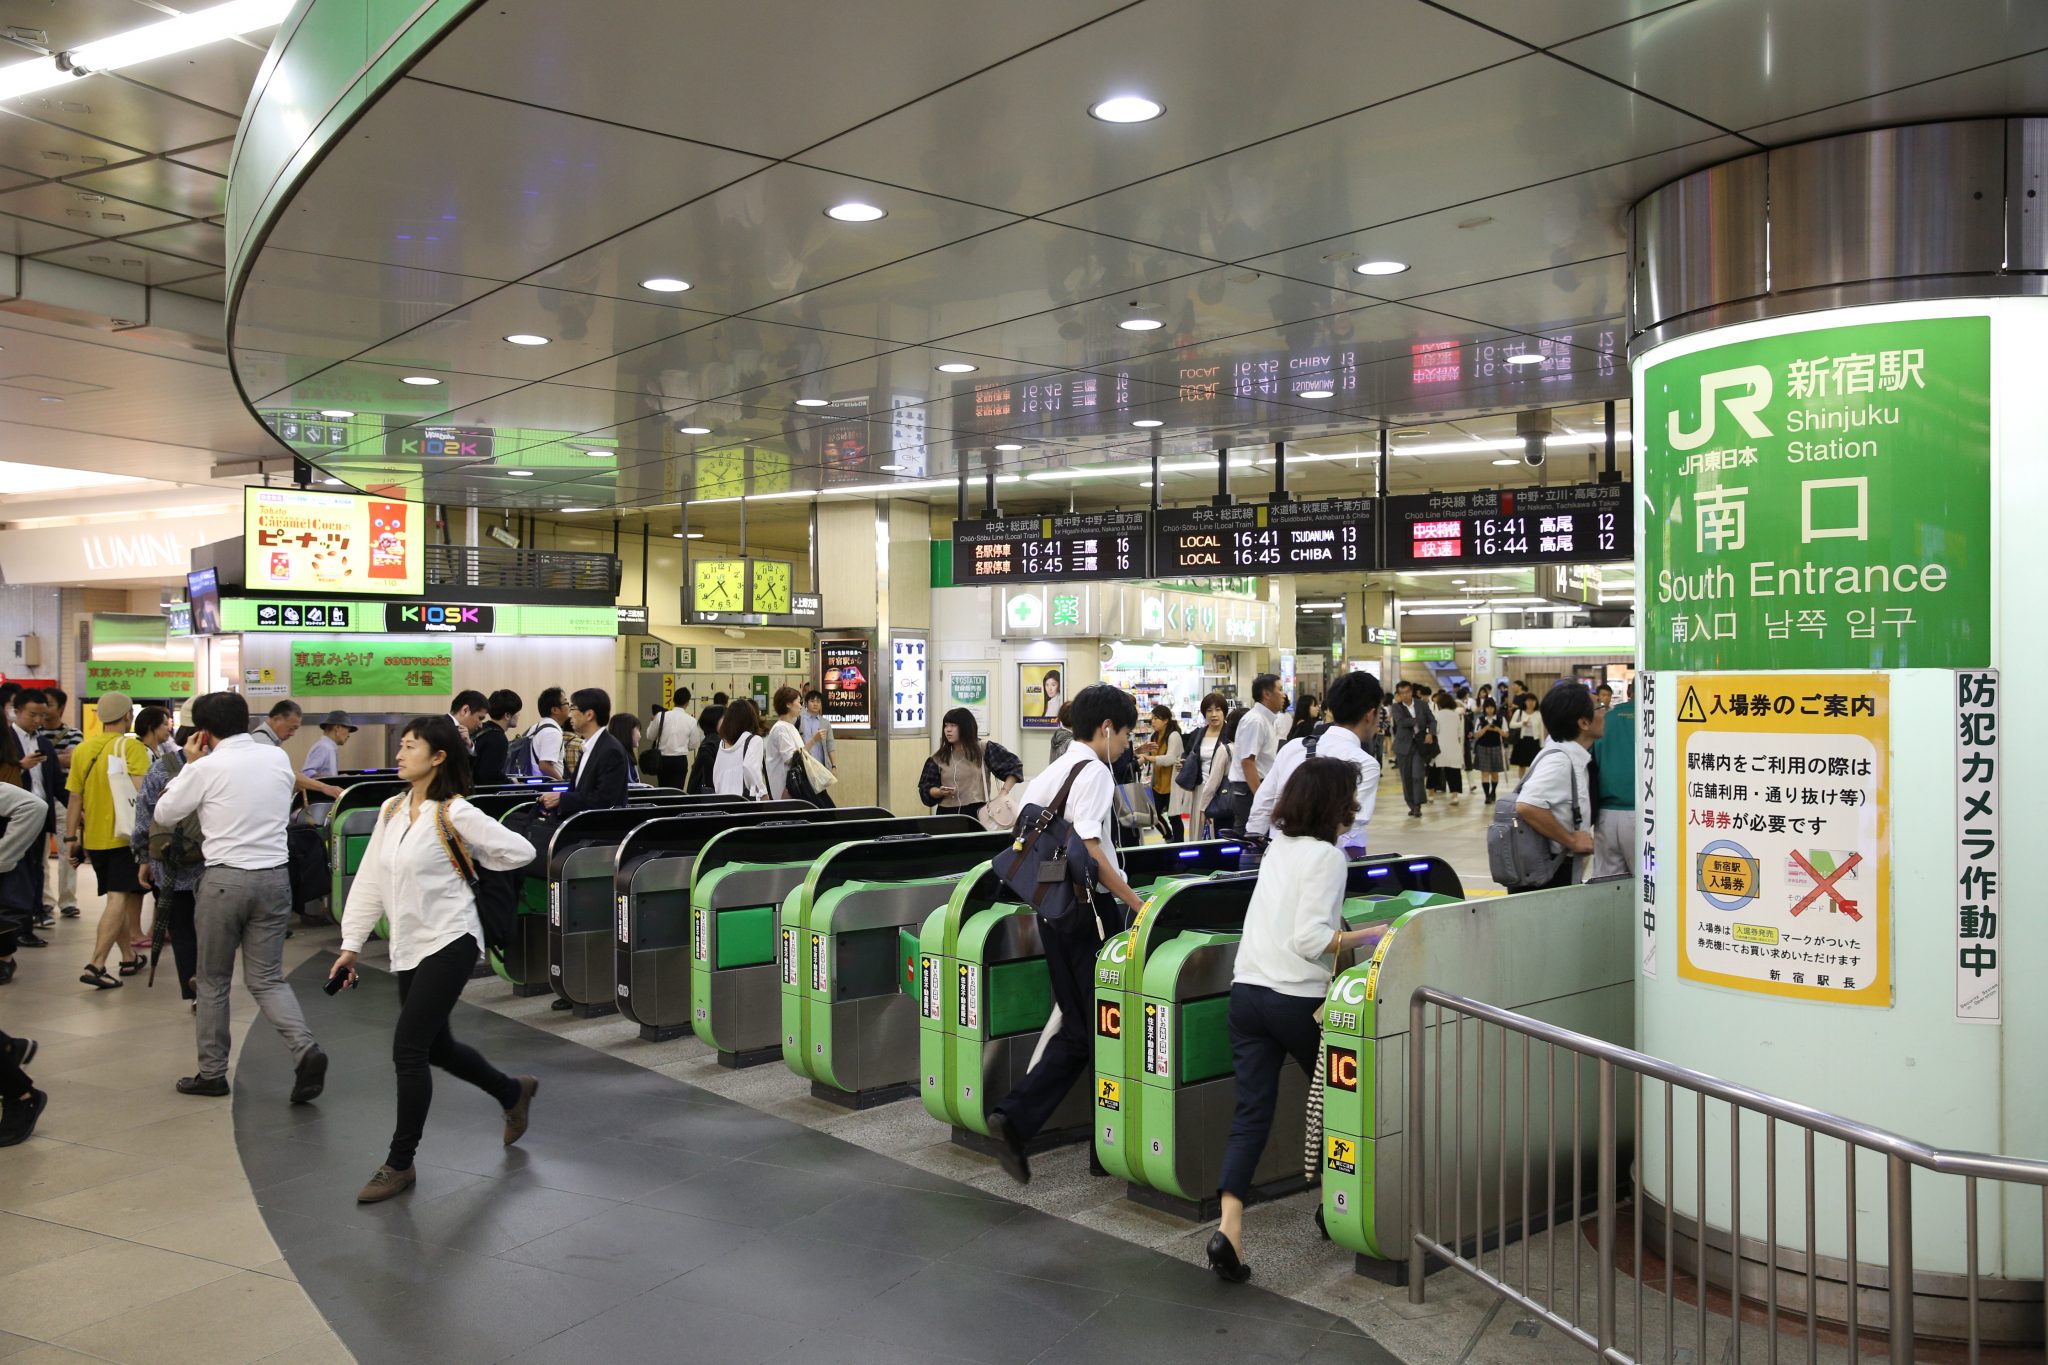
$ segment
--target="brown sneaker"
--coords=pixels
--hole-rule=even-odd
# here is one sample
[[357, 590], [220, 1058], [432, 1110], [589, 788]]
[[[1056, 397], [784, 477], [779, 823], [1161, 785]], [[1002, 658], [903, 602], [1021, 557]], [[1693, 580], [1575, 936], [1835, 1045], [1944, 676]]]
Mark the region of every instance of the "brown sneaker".
[[358, 1204], [379, 1202], [389, 1199], [413, 1187], [416, 1182], [416, 1168], [409, 1167], [401, 1172], [383, 1164], [355, 1197]]
[[538, 1079], [530, 1076], [516, 1077], [520, 1093], [514, 1106], [503, 1111], [505, 1123], [502, 1144], [508, 1147], [518, 1142], [527, 1130], [531, 1103], [538, 1091]]

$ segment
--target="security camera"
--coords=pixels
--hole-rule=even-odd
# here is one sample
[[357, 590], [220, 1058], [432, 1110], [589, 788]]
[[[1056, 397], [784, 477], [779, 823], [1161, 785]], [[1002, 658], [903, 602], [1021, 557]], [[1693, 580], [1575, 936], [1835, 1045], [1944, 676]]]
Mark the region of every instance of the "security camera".
[[1551, 412], [1539, 410], [1517, 413], [1516, 430], [1523, 443], [1523, 461], [1527, 466], [1540, 467], [1545, 463], [1547, 438], [1553, 431]]

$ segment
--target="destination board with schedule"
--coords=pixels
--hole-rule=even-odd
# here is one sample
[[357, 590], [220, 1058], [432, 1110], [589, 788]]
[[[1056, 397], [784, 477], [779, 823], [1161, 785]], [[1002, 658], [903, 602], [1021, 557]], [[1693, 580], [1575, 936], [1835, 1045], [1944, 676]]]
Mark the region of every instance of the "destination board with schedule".
[[1397, 496], [1388, 498], [1383, 567], [1387, 569], [1479, 568], [1534, 564], [1619, 562], [1633, 559], [1634, 492], [1629, 482]]
[[1154, 513], [1153, 571], [1163, 576], [1213, 576], [1371, 569], [1376, 566], [1374, 500], [1363, 498], [1167, 509]]
[[955, 520], [953, 527], [953, 580], [957, 585], [1129, 579], [1150, 574], [1149, 518], [1142, 512], [1104, 512], [990, 520]]

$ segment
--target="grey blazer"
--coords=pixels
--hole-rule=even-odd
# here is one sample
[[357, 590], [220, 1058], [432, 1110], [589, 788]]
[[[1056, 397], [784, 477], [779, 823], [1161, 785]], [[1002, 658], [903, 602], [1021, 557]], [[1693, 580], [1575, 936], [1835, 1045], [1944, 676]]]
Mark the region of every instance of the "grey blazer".
[[1390, 709], [1395, 756], [1399, 757], [1408, 755], [1416, 750], [1423, 737], [1436, 731], [1437, 727], [1432, 708], [1420, 700], [1407, 703], [1395, 702]]

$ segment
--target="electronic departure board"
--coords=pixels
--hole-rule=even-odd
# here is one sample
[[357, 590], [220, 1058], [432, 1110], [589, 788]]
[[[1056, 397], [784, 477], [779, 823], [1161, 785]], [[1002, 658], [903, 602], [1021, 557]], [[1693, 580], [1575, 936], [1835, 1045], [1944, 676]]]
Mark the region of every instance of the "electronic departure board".
[[1148, 519], [1144, 512], [1110, 512], [988, 520], [956, 520], [953, 529], [953, 576], [955, 584], [1109, 580], [1143, 577], [1150, 573]]
[[1633, 485], [1618, 483], [1402, 496], [1388, 498], [1384, 569], [1477, 568], [1531, 564], [1628, 561], [1633, 557]]
[[1154, 514], [1153, 570], [1162, 576], [1234, 575], [1376, 568], [1375, 501], [1363, 498], [1162, 510]]

